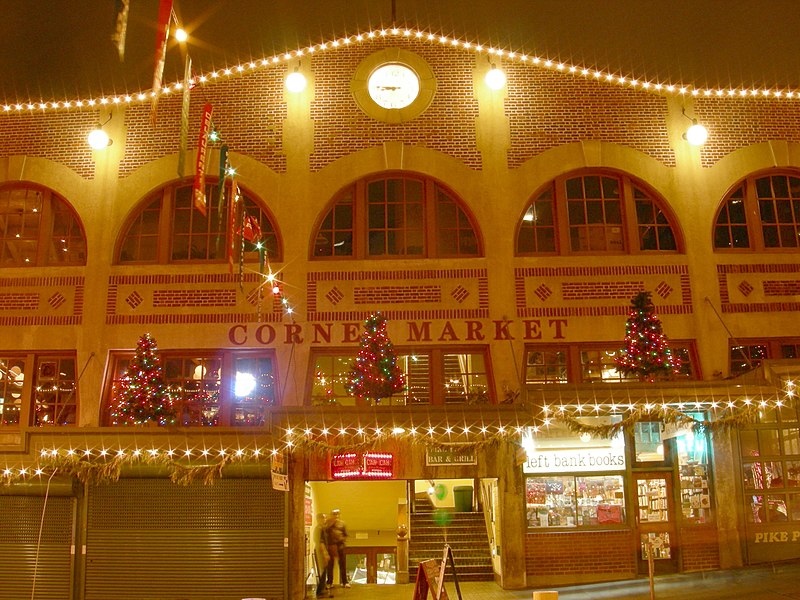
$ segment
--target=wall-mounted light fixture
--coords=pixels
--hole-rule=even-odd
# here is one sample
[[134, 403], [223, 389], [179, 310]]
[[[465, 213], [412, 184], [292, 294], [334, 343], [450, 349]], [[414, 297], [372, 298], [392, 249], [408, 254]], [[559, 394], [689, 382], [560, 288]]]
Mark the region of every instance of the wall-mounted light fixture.
[[108, 135], [103, 129], [104, 125], [110, 121], [111, 115], [108, 118], [104, 123], [98, 123], [96, 127], [87, 135], [87, 141], [91, 148], [95, 150], [102, 150], [113, 144], [113, 142]]
[[488, 87], [493, 90], [500, 90], [506, 85], [506, 76], [504, 72], [493, 63], [490, 63], [491, 67], [485, 77], [485, 81]]
[[692, 124], [682, 136], [690, 144], [694, 146], [702, 146], [706, 141], [708, 137], [708, 130], [694, 118], [687, 116], [684, 107], [682, 111], [683, 116], [690, 120]]
[[285, 83], [287, 90], [294, 93], [298, 93], [304, 90], [306, 86], [306, 78], [299, 70], [299, 64], [286, 78]]

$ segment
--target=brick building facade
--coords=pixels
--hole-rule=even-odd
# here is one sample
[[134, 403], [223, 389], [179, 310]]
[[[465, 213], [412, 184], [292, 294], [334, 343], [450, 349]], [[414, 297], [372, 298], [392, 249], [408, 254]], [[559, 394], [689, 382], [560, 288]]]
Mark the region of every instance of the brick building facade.
[[[197, 77], [190, 95], [184, 175], [179, 174], [182, 91], [174, 86], [158, 101], [157, 122], [136, 94], [77, 102], [0, 106], [0, 213], [5, 224], [0, 269], [0, 354], [3, 388], [0, 460], [3, 514], [23, 514], [29, 523], [59, 510], [44, 542], [22, 526], [14, 529], [8, 552], [42, 551], [39, 573], [53, 597], [110, 598], [121, 543], [143, 543], [129, 577], [150, 573], [154, 582], [179, 569], [189, 590], [196, 570], [229, 569], [206, 593], [260, 569], [256, 590], [235, 587], [230, 593], [295, 599], [304, 597], [311, 513], [329, 509], [322, 482], [331, 481], [333, 456], [367, 447], [392, 454], [393, 481], [473, 480], [485, 493], [475, 504], [492, 515], [494, 578], [505, 588], [629, 578], [646, 571], [646, 548], [653, 543], [661, 571], [705, 570], [798, 556], [800, 521], [800, 441], [789, 379], [800, 342], [797, 318], [800, 163], [797, 95], [726, 94], [645, 83], [405, 29], [338, 40]], [[170, 427], [113, 425], [113, 391], [144, 332], [158, 340], [167, 378], [183, 411]], [[675, 378], [649, 383], [627, 380], [613, 370], [632, 296], [648, 290], [684, 368]], [[384, 314], [407, 379], [407, 391], [375, 404], [350, 398], [342, 385], [365, 319], [375, 310]], [[430, 71], [416, 115], [381, 106], [360, 93], [356, 73], [386, 56], [418, 73]], [[212, 525], [232, 547], [257, 541], [250, 556], [224, 565], [206, 554], [192, 561], [173, 558], [187, 544], [203, 549], [206, 526], [197, 516], [192, 493], [201, 495], [221, 521]], [[210, 145], [207, 163], [208, 217], [190, 207], [200, 116], [209, 103], [219, 141]], [[239, 188], [249, 215], [257, 219], [269, 249], [264, 260], [240, 238], [243, 222], [230, 228], [217, 188], [220, 173], [229, 200]], [[591, 462], [619, 442], [624, 459], [612, 468], [528, 468], [536, 451], [544, 462], [564, 450]], [[635, 414], [641, 417], [615, 442], [568, 431], [569, 421], [606, 426]], [[668, 432], [670, 410], [732, 425], [707, 433]], [[441, 448], [475, 453], [475, 464], [437, 466], [428, 453]], [[709, 140], [700, 148], [687, 144], [687, 114], [709, 127]], [[101, 121], [114, 144], [92, 151], [84, 138]], [[506, 71], [506, 86], [492, 91], [483, 81], [493, 64]], [[11, 593], [27, 589], [31, 573], [20, 557]], [[308, 79], [304, 91], [288, 92], [284, 78], [296, 70]], [[164, 535], [153, 530], [151, 505], [169, 512]], [[394, 534], [363, 538], [357, 546], [395, 546]], [[253, 375], [260, 391], [238, 392], [237, 375]], [[243, 497], [253, 499], [249, 520], [232, 518]], [[402, 501], [388, 528], [408, 522]], [[273, 490], [273, 471], [288, 481], [289, 491]], [[352, 529], [381, 530], [351, 515]], [[234, 175], [219, 168], [224, 145]]]

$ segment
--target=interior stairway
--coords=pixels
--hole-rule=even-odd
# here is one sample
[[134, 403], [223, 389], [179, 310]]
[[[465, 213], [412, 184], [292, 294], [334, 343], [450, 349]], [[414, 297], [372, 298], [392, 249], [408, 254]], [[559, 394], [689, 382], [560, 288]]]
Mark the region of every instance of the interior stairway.
[[[434, 518], [436, 512], [427, 494], [423, 493], [415, 495], [414, 510], [410, 517], [409, 556], [409, 575], [412, 582], [416, 580], [417, 567], [420, 562], [431, 559], [442, 560], [444, 544], [450, 544], [459, 581], [490, 581], [494, 580], [489, 541], [483, 512], [454, 512], [450, 509], [441, 509], [448, 511], [451, 519], [447, 525], [439, 525]], [[453, 581], [449, 563], [446, 570], [446, 581]]]

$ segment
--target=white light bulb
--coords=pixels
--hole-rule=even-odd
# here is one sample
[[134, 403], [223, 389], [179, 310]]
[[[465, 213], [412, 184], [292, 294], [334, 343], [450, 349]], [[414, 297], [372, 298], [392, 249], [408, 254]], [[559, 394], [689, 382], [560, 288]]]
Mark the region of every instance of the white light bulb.
[[179, 28], [175, 30], [174, 36], [176, 40], [177, 41], [181, 43], [186, 42], [188, 38], [188, 34], [187, 33], [184, 29], [180, 28]]
[[296, 93], [300, 92], [304, 90], [306, 86], [306, 79], [304, 75], [298, 71], [294, 71], [287, 76], [285, 83], [287, 89], [291, 92]]
[[91, 148], [95, 150], [102, 150], [110, 145], [110, 139], [107, 133], [106, 133], [99, 127], [88, 134], [87, 140]]
[[708, 135], [707, 129], [702, 125], [696, 122], [685, 132], [686, 139], [692, 146], [701, 146], [706, 142]]
[[503, 88], [506, 82], [506, 77], [504, 72], [495, 66], [492, 67], [485, 77], [485, 81], [488, 87], [493, 90], [499, 90]]
[[244, 372], [237, 372], [235, 379], [235, 388], [234, 392], [236, 396], [240, 398], [249, 396], [256, 387], [256, 379], [252, 374]]

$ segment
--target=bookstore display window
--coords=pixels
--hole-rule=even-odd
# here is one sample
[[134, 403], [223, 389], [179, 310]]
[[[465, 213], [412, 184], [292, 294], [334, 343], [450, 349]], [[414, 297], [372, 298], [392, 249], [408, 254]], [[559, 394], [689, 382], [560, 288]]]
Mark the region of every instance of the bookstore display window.
[[32, 406], [30, 421], [34, 426], [75, 425], [77, 417], [77, 384], [75, 368], [75, 357], [66, 355], [42, 355], [29, 354], [16, 356], [0, 356], [0, 427], [20, 426], [24, 407]]
[[[677, 455], [679, 474], [681, 511], [684, 522], [689, 523], [700, 524], [711, 522], [711, 506], [710, 487], [711, 475], [709, 471], [708, 450], [708, 444], [706, 436], [688, 429], [675, 438], [675, 446]], [[704, 419], [706, 415], [699, 413], [693, 413], [689, 415], [698, 420]]]
[[[412, 353], [397, 350], [397, 363], [406, 378], [406, 389], [390, 397], [379, 400], [381, 405], [470, 404], [491, 403], [491, 375], [489, 371], [488, 351], [484, 348], [474, 348], [461, 351], [453, 349], [430, 349]], [[347, 383], [354, 359], [354, 351], [333, 354], [320, 352], [313, 356], [310, 396], [312, 405], [336, 404], [352, 406], [367, 401], [354, 398], [347, 392]]]
[[760, 411], [757, 425], [738, 431], [742, 466], [742, 478], [745, 494], [745, 514], [748, 522], [757, 524], [800, 521], [800, 423], [796, 406], [792, 405]]
[[[528, 528], [599, 528], [619, 526], [626, 524], [625, 503], [625, 484], [624, 441], [621, 435], [611, 440], [595, 439], [588, 435], [576, 436], [564, 427], [552, 425], [547, 431], [527, 435], [523, 441], [528, 457], [524, 470], [526, 474], [525, 499]], [[594, 417], [581, 420], [599, 425], [618, 421], [619, 417]]]
[[[231, 351], [207, 352], [161, 351], [160, 356], [164, 380], [177, 411], [179, 424], [185, 426], [260, 426], [266, 424], [268, 408], [277, 402], [276, 367], [274, 354], [262, 351], [258, 352]], [[106, 403], [107, 411], [114, 403], [114, 391], [127, 371], [132, 355], [127, 353], [112, 356], [112, 380], [109, 385]]]

